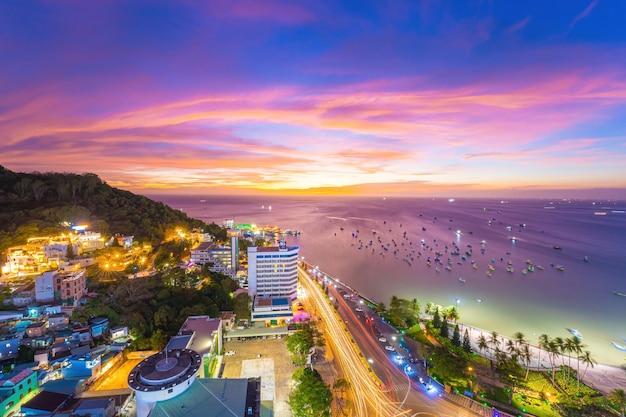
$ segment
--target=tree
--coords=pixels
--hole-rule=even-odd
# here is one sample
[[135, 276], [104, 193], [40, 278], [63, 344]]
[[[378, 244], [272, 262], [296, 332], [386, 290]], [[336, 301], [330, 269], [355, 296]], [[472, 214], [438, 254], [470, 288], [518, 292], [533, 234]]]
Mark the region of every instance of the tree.
[[241, 319], [250, 319], [251, 314], [250, 307], [251, 298], [245, 293], [242, 293], [237, 295], [237, 296], [233, 298], [233, 311], [236, 316], [238, 320]]
[[71, 242], [68, 242], [66, 252], [66, 256], [67, 260], [73, 260], [76, 256], [73, 245]]
[[461, 346], [460, 331], [458, 323], [454, 328], [452, 339], [451, 341], [454, 346]]
[[519, 352], [521, 358], [524, 362], [526, 366], [525, 380], [529, 379], [528, 378], [530, 367], [530, 362], [532, 358], [532, 353], [528, 344], [526, 343], [522, 345], [522, 347]]
[[495, 350], [498, 349], [499, 351], [499, 347], [501, 343], [499, 339], [498, 338], [499, 336], [497, 332], [493, 331], [492, 332], [489, 337], [489, 343], [494, 354], [493, 356], [495, 357]]
[[586, 372], [588, 368], [589, 367], [593, 368], [597, 362], [591, 355], [591, 351], [585, 351], [580, 355], [579, 356], [579, 360], [582, 361], [585, 365], [585, 370], [583, 373], [582, 377], [580, 377], [578, 381], [578, 385], [580, 383], [580, 379], [583, 379]]
[[433, 315], [435, 310], [435, 304], [432, 302], [428, 302], [425, 308], [424, 313], [428, 315]]
[[471, 353], [471, 346], [469, 334], [467, 327], [464, 332], [464, 334], [462, 344], [462, 348], [465, 352], [470, 353]]
[[542, 368], [541, 367], [541, 351], [544, 350], [548, 350], [550, 339], [548, 335], [547, 334], [543, 334], [539, 336], [539, 349], [540, 347], [539, 353], [538, 364], [538, 369]]
[[438, 307], [435, 307], [435, 310], [434, 310], [432, 323], [435, 328], [440, 328], [441, 326], [441, 318]]
[[618, 409], [621, 413], [622, 417], [624, 417], [626, 412], [626, 392], [622, 389], [615, 389], [609, 394], [608, 398]]
[[440, 333], [440, 335], [444, 338], [448, 338], [449, 336], [449, 332], [448, 321], [446, 317], [445, 316], [441, 322]]
[[294, 386], [289, 395], [288, 403], [294, 417], [331, 417], [330, 409], [332, 401], [332, 394], [328, 386], [325, 384], [320, 375], [316, 370], [305, 367], [296, 370], [292, 377]]
[[479, 350], [481, 353], [489, 348], [489, 345], [484, 335], [481, 333], [477, 340], [477, 346]]

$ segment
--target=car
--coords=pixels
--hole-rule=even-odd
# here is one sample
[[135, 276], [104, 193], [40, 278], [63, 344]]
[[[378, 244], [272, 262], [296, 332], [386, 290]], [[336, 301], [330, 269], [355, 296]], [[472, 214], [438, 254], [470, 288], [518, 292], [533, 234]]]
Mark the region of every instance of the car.
[[385, 343], [387, 341], [386, 338], [381, 336], [378, 340], [383, 343]]
[[224, 354], [227, 356], [231, 356], [235, 355], [236, 352], [234, 351], [229, 351]]
[[391, 351], [395, 351], [395, 348], [394, 347], [390, 345], [386, 345], [385, 348], [386, 350]]
[[357, 307], [355, 310], [357, 312], [363, 312], [363, 309]]
[[419, 359], [415, 358], [416, 357], [412, 357], [408, 360], [412, 363], [416, 363], [419, 362]]

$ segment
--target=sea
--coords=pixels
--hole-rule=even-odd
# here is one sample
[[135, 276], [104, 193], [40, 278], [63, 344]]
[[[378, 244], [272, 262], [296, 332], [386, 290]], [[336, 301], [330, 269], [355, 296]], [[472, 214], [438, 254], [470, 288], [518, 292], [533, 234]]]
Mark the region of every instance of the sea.
[[188, 195], [190, 196], [151, 196], [204, 222], [221, 224], [226, 220], [300, 231], [300, 235], [284, 235], [288, 244], [299, 246], [301, 256], [326, 274], [341, 280], [367, 298], [388, 304], [392, 296], [410, 299], [417, 298], [424, 307], [429, 301], [443, 306], [457, 305], [462, 323], [507, 336], [521, 331], [531, 344], [537, 344], [540, 335], [571, 337], [574, 331], [582, 337], [582, 342], [600, 364], [621, 365], [626, 364], [626, 354], [612, 345], [626, 346], [626, 297], [618, 294], [626, 294], [626, 201], [557, 200], [436, 199], [359, 197], [258, 197]]

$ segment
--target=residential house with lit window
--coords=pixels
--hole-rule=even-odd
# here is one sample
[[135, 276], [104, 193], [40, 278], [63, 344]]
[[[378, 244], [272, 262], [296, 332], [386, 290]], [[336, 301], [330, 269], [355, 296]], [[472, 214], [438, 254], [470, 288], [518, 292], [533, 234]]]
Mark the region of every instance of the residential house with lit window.
[[22, 402], [29, 399], [29, 394], [37, 391], [38, 382], [36, 373], [29, 368], [18, 367], [13, 372], [6, 374], [0, 374], [0, 415], [7, 416], [20, 410]]

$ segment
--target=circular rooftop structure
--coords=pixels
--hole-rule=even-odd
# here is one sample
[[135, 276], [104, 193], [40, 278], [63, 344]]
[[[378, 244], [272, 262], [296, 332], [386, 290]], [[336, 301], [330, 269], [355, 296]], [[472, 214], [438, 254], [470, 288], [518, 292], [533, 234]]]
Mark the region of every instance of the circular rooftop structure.
[[174, 387], [194, 377], [202, 363], [200, 355], [195, 351], [188, 349], [171, 349], [162, 351], [145, 359], [135, 366], [128, 377], [128, 384], [130, 388], [137, 392], [143, 392], [158, 391]]

